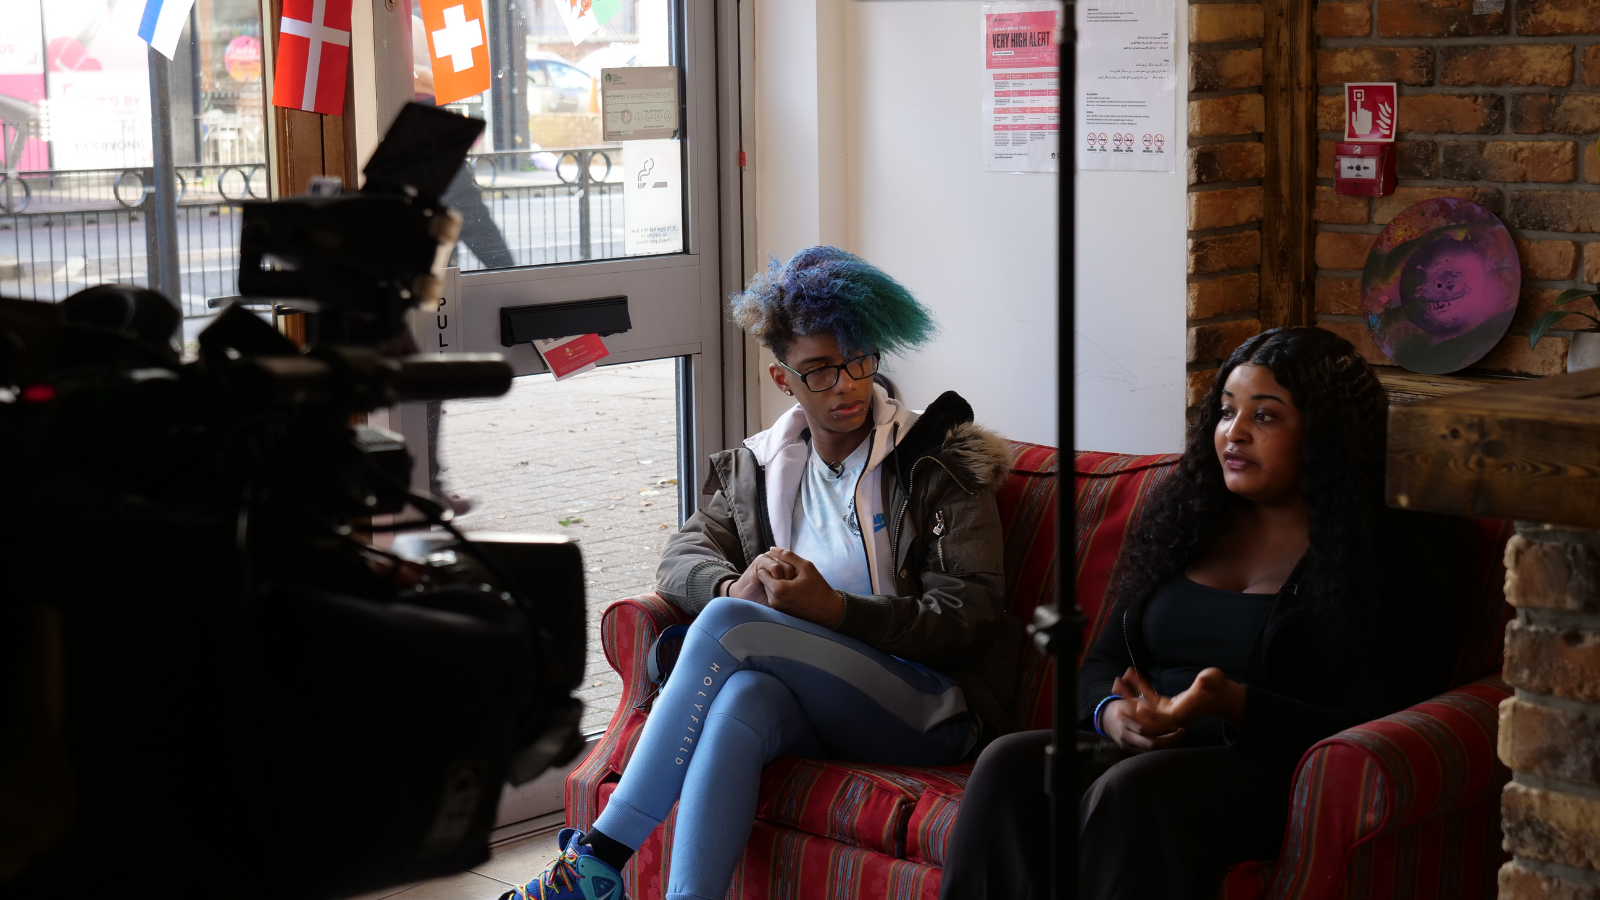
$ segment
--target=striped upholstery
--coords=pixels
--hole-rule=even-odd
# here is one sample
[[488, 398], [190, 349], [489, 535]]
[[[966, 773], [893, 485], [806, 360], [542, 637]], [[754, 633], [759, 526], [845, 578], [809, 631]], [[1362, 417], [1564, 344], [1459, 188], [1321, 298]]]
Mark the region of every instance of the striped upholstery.
[[1508, 857], [1501, 848], [1499, 793], [1511, 774], [1496, 757], [1497, 705], [1511, 692], [1496, 676], [1509, 608], [1503, 598], [1503, 549], [1511, 531], [1510, 522], [1478, 521], [1473, 546], [1463, 559], [1477, 567], [1479, 591], [1464, 604], [1464, 631], [1456, 662], [1455, 679], [1470, 683], [1398, 713], [1342, 732], [1315, 745], [1301, 760], [1296, 776], [1289, 824], [1278, 862], [1235, 865], [1223, 885], [1222, 900], [1353, 897], [1370, 898], [1494, 898], [1498, 868]]
[[[1490, 897], [1499, 860], [1497, 794], [1507, 775], [1495, 758], [1495, 703], [1508, 692], [1502, 682], [1484, 678], [1403, 712], [1331, 737], [1314, 747], [1301, 762], [1283, 855], [1291, 864], [1263, 860], [1233, 867], [1220, 895], [1226, 900], [1327, 897]], [[970, 766], [927, 768], [872, 766], [782, 757], [764, 770], [757, 819], [729, 895], [740, 900], [866, 898], [937, 900], [941, 867]], [[1172, 470], [1176, 457], [1080, 453], [1076, 459], [1075, 549], [1077, 598], [1087, 620], [1085, 647], [1097, 635], [1109, 612], [1108, 593], [1125, 538], [1149, 495]], [[590, 826], [612, 791], [636, 743], [649, 706], [644, 657], [658, 632], [686, 617], [654, 594], [620, 600], [607, 609], [601, 624], [605, 657], [624, 680], [625, 694], [603, 739], [566, 781], [567, 823], [582, 830]], [[1011, 614], [1030, 622], [1034, 607], [1049, 600], [1056, 584], [1054, 511], [1058, 453], [1051, 448], [1013, 442], [1014, 475], [997, 495], [1005, 537], [1006, 599]], [[1472, 558], [1481, 564], [1484, 591], [1471, 602], [1457, 668], [1463, 683], [1495, 671], [1507, 609], [1499, 593], [1504, 527], [1486, 524]], [[638, 851], [624, 873], [634, 900], [658, 900], [664, 893], [677, 812]], [[1029, 643], [1014, 708], [1019, 722], [1037, 729], [1050, 726], [1050, 669]]]
[[1316, 744], [1300, 762], [1283, 850], [1266, 879], [1257, 878], [1259, 863], [1236, 866], [1225, 885], [1225, 898], [1315, 898], [1351, 896], [1382, 900], [1412, 898], [1494, 898], [1497, 872], [1507, 857], [1500, 848], [1499, 795], [1510, 773], [1496, 758], [1497, 706], [1511, 691], [1499, 678], [1484, 678], [1390, 716], [1348, 730]]

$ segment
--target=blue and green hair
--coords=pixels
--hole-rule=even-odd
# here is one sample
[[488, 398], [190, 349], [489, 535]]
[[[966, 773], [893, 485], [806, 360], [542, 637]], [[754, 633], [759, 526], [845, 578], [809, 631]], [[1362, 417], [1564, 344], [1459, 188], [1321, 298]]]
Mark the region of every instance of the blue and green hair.
[[915, 349], [938, 332], [931, 314], [905, 287], [880, 269], [854, 255], [829, 245], [802, 250], [781, 265], [772, 258], [767, 272], [754, 275], [744, 291], [731, 296], [733, 320], [784, 361], [793, 337], [832, 333], [844, 354], [870, 350], [890, 354]]

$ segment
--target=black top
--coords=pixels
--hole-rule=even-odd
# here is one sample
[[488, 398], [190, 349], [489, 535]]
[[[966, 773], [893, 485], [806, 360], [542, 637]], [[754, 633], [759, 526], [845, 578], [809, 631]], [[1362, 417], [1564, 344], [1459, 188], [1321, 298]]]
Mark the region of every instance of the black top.
[[[1341, 660], [1337, 672], [1328, 666], [1320, 634], [1307, 603], [1310, 592], [1297, 588], [1305, 563], [1304, 558], [1270, 602], [1264, 621], [1250, 644], [1247, 664], [1237, 681], [1248, 686], [1243, 718], [1238, 727], [1223, 726], [1223, 742], [1236, 749], [1292, 764], [1314, 743], [1341, 730], [1400, 710], [1448, 688], [1448, 665], [1441, 666], [1440, 651], [1449, 652], [1438, 627], [1424, 633], [1397, 610], [1394, 625], [1366, 633], [1353, 658]], [[1112, 681], [1132, 665], [1149, 677], [1161, 661], [1149, 640], [1159, 641], [1171, 630], [1162, 624], [1146, 629], [1156, 596], [1146, 603], [1118, 605], [1083, 661], [1078, 682], [1079, 729], [1090, 730], [1093, 708], [1111, 692]], [[1185, 741], [1200, 739], [1195, 735], [1193, 722]], [[1192, 647], [1190, 640], [1180, 637], [1177, 642]]]
[[[1154, 688], [1169, 697], [1188, 689], [1201, 669], [1217, 666], [1233, 681], [1245, 682], [1251, 651], [1267, 619], [1275, 595], [1235, 592], [1201, 585], [1180, 575], [1161, 585], [1151, 597], [1143, 621], [1144, 638], [1155, 662], [1145, 674]], [[1224, 743], [1224, 723], [1216, 717], [1207, 717], [1186, 726], [1185, 746], [1219, 745]]]

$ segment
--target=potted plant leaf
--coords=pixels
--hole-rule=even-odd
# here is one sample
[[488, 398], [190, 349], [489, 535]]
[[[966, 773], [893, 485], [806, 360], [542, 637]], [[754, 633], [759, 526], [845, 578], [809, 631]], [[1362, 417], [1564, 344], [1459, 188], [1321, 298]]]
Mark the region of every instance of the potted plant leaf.
[[[1566, 310], [1558, 308], [1579, 300], [1600, 296], [1600, 289], [1594, 290], [1576, 288], [1562, 291], [1554, 302], [1555, 308], [1538, 316], [1529, 332], [1530, 348], [1534, 347], [1557, 323], [1569, 316], [1580, 316], [1587, 319], [1600, 329], [1600, 318], [1579, 310]], [[1600, 367], [1600, 330], [1587, 329], [1574, 332], [1568, 355], [1567, 368], [1569, 372]]]

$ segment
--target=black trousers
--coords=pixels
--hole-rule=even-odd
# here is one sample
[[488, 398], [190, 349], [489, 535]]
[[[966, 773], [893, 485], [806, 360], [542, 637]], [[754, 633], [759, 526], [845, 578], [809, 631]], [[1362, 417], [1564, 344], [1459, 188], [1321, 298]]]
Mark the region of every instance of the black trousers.
[[[1262, 760], [1225, 747], [1176, 748], [1133, 755], [1113, 764], [1086, 790], [1079, 803], [1080, 898], [1087, 900], [1212, 900], [1228, 867], [1240, 861], [1277, 857], [1286, 823], [1293, 767]], [[996, 740], [980, 756], [962, 800], [943, 871], [940, 900], [1045, 900], [1050, 883], [1049, 808], [1042, 786], [1048, 730], [1012, 734]]]

